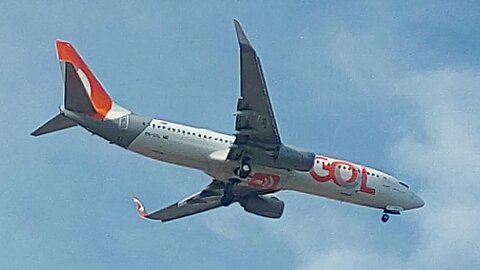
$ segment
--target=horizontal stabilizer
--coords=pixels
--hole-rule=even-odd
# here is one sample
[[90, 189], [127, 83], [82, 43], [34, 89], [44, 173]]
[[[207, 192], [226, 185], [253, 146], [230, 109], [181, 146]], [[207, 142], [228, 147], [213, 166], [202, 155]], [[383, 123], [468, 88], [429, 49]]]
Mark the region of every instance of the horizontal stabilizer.
[[31, 133], [32, 136], [38, 136], [53, 132], [72, 127], [76, 126], [78, 124], [73, 121], [67, 118], [61, 114], [58, 114], [53, 118], [43, 125], [36, 130]]

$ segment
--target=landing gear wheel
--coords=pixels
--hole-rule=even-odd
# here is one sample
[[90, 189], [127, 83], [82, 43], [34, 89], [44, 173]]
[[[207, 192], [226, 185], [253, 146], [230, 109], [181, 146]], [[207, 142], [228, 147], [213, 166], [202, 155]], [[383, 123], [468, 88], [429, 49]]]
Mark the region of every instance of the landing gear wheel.
[[389, 215], [385, 213], [385, 214], [382, 215], [381, 219], [383, 223], [386, 223], [389, 219]]
[[245, 163], [246, 164], [242, 164], [238, 170], [238, 175], [240, 178], [244, 178], [248, 177], [249, 173], [250, 175], [251, 169], [250, 165]]
[[230, 205], [233, 201], [234, 197], [232, 192], [228, 193], [225, 193], [222, 197], [220, 201], [222, 206], [226, 206]]
[[251, 170], [251, 168], [249, 164], [243, 164], [242, 166], [242, 170], [246, 172], [250, 172]]
[[245, 157], [242, 157], [239, 163], [240, 163], [240, 167], [234, 170], [234, 173], [238, 176], [243, 179], [248, 177], [251, 172], [251, 167], [249, 163], [251, 159], [251, 158], [247, 156], [243, 156]]
[[235, 196], [234, 195], [233, 190], [235, 185], [240, 181], [236, 180], [230, 180], [226, 185], [224, 190], [224, 194], [220, 200], [222, 206], [226, 206], [230, 205], [233, 201]]

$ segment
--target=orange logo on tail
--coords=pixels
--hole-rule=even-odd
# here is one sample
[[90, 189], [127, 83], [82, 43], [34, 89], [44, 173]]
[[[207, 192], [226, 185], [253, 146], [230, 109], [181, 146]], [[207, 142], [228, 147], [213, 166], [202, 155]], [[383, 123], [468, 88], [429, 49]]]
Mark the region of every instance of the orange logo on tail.
[[78, 74], [84, 85], [90, 98], [90, 100], [96, 112], [103, 118], [105, 117], [110, 110], [112, 106], [112, 100], [99, 81], [98, 81], [93, 73], [82, 59], [75, 49], [70, 43], [66, 41], [56, 40], [56, 44], [58, 57], [60, 61], [64, 61], [73, 64], [76, 69]]

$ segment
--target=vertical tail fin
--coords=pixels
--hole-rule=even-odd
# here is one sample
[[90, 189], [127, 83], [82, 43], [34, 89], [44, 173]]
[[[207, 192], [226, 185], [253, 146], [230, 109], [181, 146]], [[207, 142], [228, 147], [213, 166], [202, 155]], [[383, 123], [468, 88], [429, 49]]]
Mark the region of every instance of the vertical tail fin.
[[[85, 114], [97, 119], [114, 119], [130, 113], [130, 111], [114, 103], [109, 95], [90, 69], [75, 49], [72, 44], [66, 41], [56, 40], [56, 49], [61, 68], [62, 75], [64, 82], [64, 108], [69, 111]], [[50, 120], [38, 129], [30, 134], [34, 136], [37, 136], [67, 128], [77, 125], [74, 120], [67, 118], [62, 112]]]
[[63, 78], [65, 85], [65, 94], [64, 98], [65, 108], [69, 110], [94, 115], [100, 118], [105, 118], [112, 107], [112, 100], [101, 84], [75, 49], [72, 44], [66, 41], [57, 40], [56, 43], [57, 54], [61, 65]]

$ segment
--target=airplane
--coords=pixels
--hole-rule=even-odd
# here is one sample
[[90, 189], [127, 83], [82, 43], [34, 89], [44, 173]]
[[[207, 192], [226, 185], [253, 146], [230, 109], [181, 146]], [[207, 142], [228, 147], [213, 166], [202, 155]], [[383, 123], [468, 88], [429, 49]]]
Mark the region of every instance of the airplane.
[[259, 58], [238, 21], [233, 20], [240, 49], [240, 93], [235, 114], [235, 131], [232, 135], [139, 115], [115, 103], [70, 42], [56, 39], [56, 48], [64, 84], [64, 103], [58, 114], [31, 134], [37, 136], [73, 127], [79, 126], [111, 143], [153, 159], [199, 170], [213, 178], [206, 188], [176, 203], [152, 213], [147, 212], [139, 198], [133, 197], [139, 215], [143, 218], [165, 222], [236, 203], [240, 204], [246, 212], [269, 218], [280, 218], [284, 211], [284, 202], [272, 194], [285, 189], [383, 210], [381, 219], [385, 224], [389, 219], [389, 214], [398, 215], [404, 211], [423, 207], [425, 203], [407, 184], [384, 172], [362, 165], [298, 149], [283, 143], [280, 136]]

